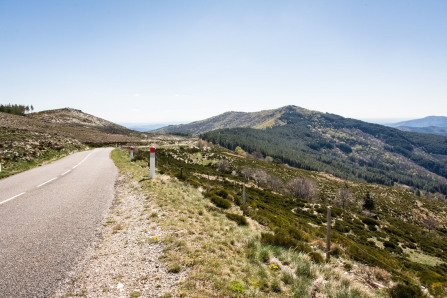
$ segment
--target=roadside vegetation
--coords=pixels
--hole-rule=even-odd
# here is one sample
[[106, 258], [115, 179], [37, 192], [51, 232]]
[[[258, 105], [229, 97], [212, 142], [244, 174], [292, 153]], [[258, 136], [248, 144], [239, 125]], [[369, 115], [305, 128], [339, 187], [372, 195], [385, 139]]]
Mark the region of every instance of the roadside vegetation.
[[[115, 153], [123, 162], [117, 166], [134, 172], [135, 179], [140, 179], [144, 189], [160, 200], [158, 218], [173, 233], [160, 239], [166, 246], [165, 260], [172, 265], [173, 270], [189, 270], [188, 277], [181, 289], [189, 295], [228, 295], [269, 296], [289, 294], [298, 297], [320, 294], [339, 297], [388, 296], [397, 297], [406, 291], [426, 292], [439, 297], [446, 295], [447, 275], [447, 255], [446, 204], [418, 197], [407, 190], [380, 185], [343, 180], [327, 174], [291, 168], [268, 159], [261, 160], [242, 156], [239, 148], [235, 153], [200, 140], [195, 146], [174, 146], [157, 149], [158, 177], [153, 181], [147, 180], [149, 153], [142, 149], [136, 154], [134, 162], [130, 163], [126, 152]], [[330, 261], [325, 261], [326, 215], [328, 205], [332, 205], [332, 248]], [[245, 216], [243, 200], [243, 187], [244, 183], [246, 195]]]

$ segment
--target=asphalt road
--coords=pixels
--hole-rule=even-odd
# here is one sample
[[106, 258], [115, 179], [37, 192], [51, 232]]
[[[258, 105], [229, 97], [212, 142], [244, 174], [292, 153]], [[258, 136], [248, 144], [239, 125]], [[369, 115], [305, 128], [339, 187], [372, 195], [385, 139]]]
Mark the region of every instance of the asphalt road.
[[55, 291], [65, 280], [75, 264], [81, 260], [87, 248], [95, 242], [104, 215], [111, 205], [114, 195], [114, 184], [118, 171], [109, 156], [112, 149], [102, 148], [74, 154], [49, 164], [0, 180], [0, 297], [46, 297], [53, 296]]

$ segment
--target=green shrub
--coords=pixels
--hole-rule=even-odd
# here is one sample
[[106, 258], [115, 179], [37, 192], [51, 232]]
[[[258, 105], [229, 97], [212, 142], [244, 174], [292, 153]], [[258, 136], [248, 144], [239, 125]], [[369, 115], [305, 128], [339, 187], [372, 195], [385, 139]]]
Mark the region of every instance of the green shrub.
[[309, 242], [311, 239], [310, 235], [303, 231], [295, 228], [290, 228], [289, 231], [290, 236], [291, 236], [297, 240], [303, 241], [305, 242]]
[[240, 294], [245, 294], [246, 290], [245, 290], [243, 285], [236, 281], [233, 281], [232, 283], [231, 281], [232, 291]]
[[260, 251], [259, 255], [259, 259], [264, 263], [268, 263], [270, 259], [270, 252], [266, 249], [264, 249]]
[[369, 226], [371, 226], [380, 225], [378, 221], [367, 217], [364, 217], [360, 220], [362, 220], [362, 222]]
[[396, 247], [395, 243], [388, 241], [386, 241], [383, 243], [384, 247], [392, 249], [395, 249]]
[[242, 225], [247, 226], [248, 224], [248, 223], [247, 219], [243, 216], [236, 214], [227, 213], [226, 216], [229, 219], [235, 221], [238, 225]]
[[319, 264], [324, 262], [324, 259], [322, 255], [321, 257], [321, 254], [317, 252], [312, 252], [311, 251], [310, 256], [313, 262]]
[[282, 276], [282, 280], [284, 283], [284, 284], [288, 285], [293, 284], [294, 278], [293, 280], [293, 275], [289, 273], [285, 272], [284, 272]]
[[280, 283], [279, 281], [275, 279], [272, 283], [271, 286], [271, 290], [276, 293], [280, 293], [281, 292], [281, 288]]
[[400, 283], [399, 283], [394, 286], [388, 290], [389, 294], [392, 298], [415, 298], [426, 297], [422, 291], [419, 286], [413, 285], [408, 285]]
[[222, 189], [217, 189], [219, 190], [215, 190], [212, 192], [216, 194], [216, 195], [221, 197], [222, 198], [227, 198], [228, 196], [228, 192], [226, 190]]
[[261, 233], [261, 242], [267, 244], [274, 246], [280, 246], [286, 248], [292, 248], [297, 250], [298, 251], [306, 252], [310, 252], [311, 250], [309, 245], [301, 241], [297, 241], [296, 239], [292, 238], [285, 234], [281, 232], [273, 234], [269, 233]]
[[346, 271], [351, 271], [353, 267], [351, 263], [346, 262], [343, 266]]
[[338, 246], [336, 246], [332, 248], [330, 254], [331, 256], [338, 257], [342, 255], [343, 254], [343, 250]]
[[313, 278], [313, 273], [312, 275], [310, 263], [304, 262], [300, 262], [302, 263], [297, 264], [296, 270], [295, 272], [298, 277]]
[[169, 265], [168, 270], [169, 273], [178, 273], [180, 272], [182, 268], [181, 267], [178, 263], [173, 263]]
[[218, 207], [219, 207], [223, 209], [229, 209], [231, 207], [231, 203], [227, 200], [215, 195], [212, 195], [210, 198], [213, 203]]

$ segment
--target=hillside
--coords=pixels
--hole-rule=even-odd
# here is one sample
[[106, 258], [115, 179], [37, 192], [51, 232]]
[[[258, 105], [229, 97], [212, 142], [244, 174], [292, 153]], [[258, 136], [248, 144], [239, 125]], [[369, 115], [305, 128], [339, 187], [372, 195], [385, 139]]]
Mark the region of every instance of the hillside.
[[305, 110], [299, 107], [289, 106], [279, 109], [281, 115], [277, 120], [281, 125], [264, 129], [242, 128], [222, 129], [202, 134], [201, 137], [207, 140], [233, 150], [238, 146], [250, 153], [257, 151], [261, 152], [263, 156], [270, 156], [290, 165], [301, 168], [329, 173], [341, 178], [390, 185], [399, 184], [417, 191], [417, 189], [433, 193], [447, 194], [447, 137], [405, 132], [396, 129], [380, 125], [368, 123], [331, 114]]
[[176, 137], [168, 137], [137, 132], [131, 130], [108, 121], [85, 113], [79, 110], [67, 108], [28, 114], [23, 116], [0, 112], [0, 161], [2, 168], [0, 178], [8, 176], [35, 166], [43, 162], [66, 155], [77, 150], [83, 150], [90, 146], [113, 145], [117, 143], [148, 144], [155, 139], [162, 139], [175, 142]]
[[179, 125], [173, 125], [161, 128], [152, 132], [161, 133], [174, 133], [178, 132], [192, 134], [196, 135], [217, 129], [241, 127], [247, 127], [259, 129], [263, 129], [269, 127], [281, 125], [283, 124], [279, 119], [285, 111], [282, 109], [276, 109], [274, 110], [267, 110], [253, 113], [239, 112], [227, 112], [217, 116], [200, 121], [193, 122], [189, 124]]
[[[164, 246], [162, 260], [168, 263], [161, 266], [175, 275], [187, 275], [175, 291], [191, 297], [238, 297], [243, 295], [261, 297], [422, 297], [422, 289], [437, 297], [445, 297], [447, 288], [447, 235], [446, 203], [418, 197], [404, 189], [339, 179], [328, 174], [298, 169], [281, 164], [246, 157], [202, 141], [196, 146], [172, 146], [157, 149], [158, 171], [155, 180], [146, 180], [149, 151], [139, 151], [135, 162], [129, 162], [126, 153], [115, 152], [115, 161], [144, 192], [141, 210], [136, 210], [134, 222], [140, 223], [139, 230], [154, 228], [154, 221], [162, 225], [162, 229], [154, 232], [135, 234], [135, 239], [126, 239], [126, 244], [145, 248], [160, 244]], [[332, 205], [331, 258], [327, 262], [324, 258], [326, 238], [326, 214], [328, 205]], [[115, 233], [131, 236], [135, 227], [122, 224], [128, 216], [125, 212], [120, 220], [111, 221]], [[145, 279], [137, 282], [129, 281], [129, 289], [144, 289]], [[109, 264], [108, 256], [98, 252], [103, 264]], [[246, 207], [243, 202], [243, 185], [245, 185]], [[119, 278], [128, 281], [128, 276]]]
[[436, 135], [447, 136], [447, 127], [430, 126], [428, 127], [418, 127], [400, 126], [395, 127], [400, 130], [410, 132], [414, 132], [428, 134], [432, 134]]

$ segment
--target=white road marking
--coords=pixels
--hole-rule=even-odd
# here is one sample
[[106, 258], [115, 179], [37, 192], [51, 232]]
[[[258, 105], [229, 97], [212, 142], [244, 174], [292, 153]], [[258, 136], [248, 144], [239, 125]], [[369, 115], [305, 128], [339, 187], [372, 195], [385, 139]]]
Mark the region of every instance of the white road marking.
[[44, 185], [49, 183], [57, 179], [59, 177], [54, 177], [56, 178], [53, 178], [37, 186], [37, 188], [39, 188]]
[[71, 173], [71, 169], [69, 170], [68, 170], [62, 174], [60, 175], [63, 176], [69, 173], [70, 171]]
[[1, 202], [0, 201], [0, 205], [1, 205], [18, 197], [26, 193], [24, 192], [21, 193], [8, 199]]
[[90, 153], [82, 160], [71, 169], [74, 169], [80, 165], [92, 154], [94, 153], [92, 152]]

